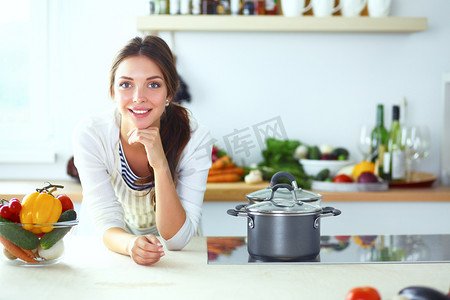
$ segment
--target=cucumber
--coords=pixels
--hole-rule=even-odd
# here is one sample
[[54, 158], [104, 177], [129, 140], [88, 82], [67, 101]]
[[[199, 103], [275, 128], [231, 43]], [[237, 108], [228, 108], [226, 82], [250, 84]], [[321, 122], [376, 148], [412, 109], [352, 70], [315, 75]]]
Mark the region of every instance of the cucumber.
[[307, 158], [309, 159], [316, 160], [320, 160], [321, 158], [321, 152], [318, 146], [310, 146], [308, 150], [308, 154]]
[[[42, 236], [40, 241], [40, 245], [42, 249], [48, 249], [50, 248], [60, 240], [70, 231], [71, 227], [65, 227], [63, 228], [56, 228]], [[59, 217], [58, 222], [60, 222], [71, 221], [76, 220], [77, 216], [76, 212], [73, 209], [69, 209], [61, 214], [60, 219]]]
[[33, 233], [21, 227], [9, 220], [0, 217], [0, 234], [5, 238], [14, 244], [23, 249], [32, 250], [37, 248], [39, 244], [39, 240], [37, 236]]
[[338, 147], [333, 150], [331, 154], [337, 157], [338, 159], [343, 160], [347, 160], [349, 156], [349, 151], [347, 149], [340, 147]]
[[324, 169], [322, 170], [316, 175], [315, 180], [320, 181], [325, 181], [328, 177], [330, 174], [330, 170], [328, 169]]

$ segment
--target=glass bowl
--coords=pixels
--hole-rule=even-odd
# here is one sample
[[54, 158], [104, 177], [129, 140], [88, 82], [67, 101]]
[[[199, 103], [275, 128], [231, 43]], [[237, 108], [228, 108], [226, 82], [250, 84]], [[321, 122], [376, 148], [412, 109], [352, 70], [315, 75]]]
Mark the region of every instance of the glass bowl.
[[25, 224], [10, 222], [0, 222], [0, 256], [3, 261], [9, 264], [25, 266], [42, 266], [55, 264], [61, 261], [70, 241], [74, 228], [78, 224], [78, 220], [64, 222], [41, 224]]
[[316, 176], [321, 171], [325, 169], [329, 169], [330, 173], [330, 177], [335, 176], [340, 169], [344, 167], [352, 164], [352, 161], [348, 160], [319, 160], [303, 159], [298, 160], [302, 165], [304, 170], [306, 174], [312, 176]]

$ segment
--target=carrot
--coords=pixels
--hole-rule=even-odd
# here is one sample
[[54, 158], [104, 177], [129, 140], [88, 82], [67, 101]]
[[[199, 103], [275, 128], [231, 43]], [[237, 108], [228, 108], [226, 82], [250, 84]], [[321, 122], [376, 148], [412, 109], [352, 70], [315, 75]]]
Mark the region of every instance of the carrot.
[[9, 252], [16, 257], [24, 261], [32, 263], [38, 261], [34, 259], [34, 256], [35, 255], [31, 256], [24, 251], [25, 250], [16, 245], [11, 242], [2, 236], [0, 234], [0, 241], [3, 245], [8, 251]]
[[208, 175], [210, 176], [224, 174], [231, 174], [233, 173], [239, 175], [243, 175], [244, 173], [244, 169], [240, 167], [234, 167], [234, 168], [216, 169], [210, 169]]
[[219, 158], [215, 161], [212, 164], [211, 169], [221, 169], [225, 167], [225, 165], [231, 161], [230, 157], [227, 155], [226, 155]]
[[234, 182], [239, 181], [240, 177], [238, 174], [232, 173], [230, 174], [224, 174], [214, 175], [208, 176], [207, 181], [208, 182]]
[[242, 243], [244, 242], [243, 238], [237, 237], [208, 237], [207, 240], [208, 244], [213, 243], [221, 243], [219, 244], [228, 243]]
[[230, 162], [226, 164], [224, 168], [228, 169], [229, 168], [234, 168], [236, 166], [234, 162]]
[[222, 249], [219, 247], [209, 247], [208, 246], [207, 251], [210, 252], [217, 254], [221, 254], [223, 253], [223, 249]]
[[31, 250], [20, 248], [22, 249], [24, 253], [33, 258], [37, 258], [36, 257], [35, 253]]

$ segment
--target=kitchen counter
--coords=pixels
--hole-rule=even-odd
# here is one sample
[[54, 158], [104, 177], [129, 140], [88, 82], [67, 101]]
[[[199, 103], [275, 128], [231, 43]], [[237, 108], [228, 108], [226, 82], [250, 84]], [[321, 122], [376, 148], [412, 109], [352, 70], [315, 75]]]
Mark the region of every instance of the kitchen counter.
[[64, 186], [64, 189], [58, 189], [54, 194], [56, 195], [60, 193], [66, 194], [75, 202], [82, 202], [82, 190], [81, 186], [79, 182], [74, 180], [0, 180], [0, 199], [6, 199], [17, 198], [21, 200], [26, 194], [30, 193], [35, 192], [36, 188], [41, 188], [45, 186], [50, 182], [51, 184]]
[[136, 265], [128, 257], [108, 251], [95, 237], [74, 236], [70, 248], [62, 262], [56, 265], [44, 267], [21, 267], [9, 265], [1, 262], [0, 273], [2, 291], [0, 299], [48, 299], [56, 297], [67, 299], [208, 299], [269, 299], [273, 298], [280, 299], [344, 299], [347, 291], [356, 286], [372, 286], [378, 289], [383, 299], [389, 299], [405, 287], [413, 285], [428, 286], [447, 292], [450, 281], [450, 263], [396, 264], [353, 264], [331, 265], [300, 265], [272, 264], [242, 265], [207, 265], [206, 237], [195, 237], [183, 251], [168, 251], [159, 263], [150, 267]]
[[[325, 202], [421, 202], [425, 201], [430, 202], [450, 202], [450, 186], [436, 186], [421, 188], [391, 188], [387, 191], [365, 192], [327, 192], [313, 191], [322, 195]], [[268, 182], [253, 184], [247, 184], [244, 182], [237, 182], [235, 183], [208, 183], [205, 195], [205, 201], [246, 201], [245, 195], [251, 192], [266, 188], [269, 184]]]
[[[414, 188], [391, 188], [387, 191], [377, 192], [316, 192], [323, 195], [323, 202], [424, 202], [450, 202], [450, 186], [433, 185], [432, 187]], [[228, 201], [233, 202], [237, 201], [246, 202], [245, 194], [247, 194], [267, 187], [270, 183], [266, 182], [255, 184], [247, 184], [244, 182], [236, 182], [232, 183], [208, 183], [205, 195], [205, 202], [224, 202]], [[0, 198], [9, 199], [15, 197], [21, 199], [26, 193], [33, 192], [36, 188], [44, 185], [44, 181], [32, 180], [18, 181], [20, 180], [0, 180]], [[82, 198], [82, 193], [81, 185], [76, 181], [68, 181], [55, 180], [50, 183], [63, 185], [66, 187], [60, 192], [67, 194], [76, 202], [81, 202]]]

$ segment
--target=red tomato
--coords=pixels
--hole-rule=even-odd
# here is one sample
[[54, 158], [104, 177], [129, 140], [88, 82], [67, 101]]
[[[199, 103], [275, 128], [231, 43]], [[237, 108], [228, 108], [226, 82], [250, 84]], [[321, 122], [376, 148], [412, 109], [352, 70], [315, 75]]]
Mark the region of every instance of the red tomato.
[[14, 198], [9, 201], [9, 208], [11, 213], [14, 214], [18, 214], [21, 210], [22, 206], [19, 200], [15, 198]]
[[5, 219], [10, 219], [13, 214], [11, 212], [9, 206], [8, 206], [5, 205], [0, 208], [0, 216]]
[[56, 197], [60, 200], [60, 201], [62, 205], [62, 212], [66, 212], [65, 211], [70, 209], [74, 209], [74, 206], [72, 200], [68, 196], [64, 194], [61, 194]]
[[336, 239], [341, 242], [345, 242], [350, 241], [348, 240], [352, 237], [351, 236], [341, 235], [337, 236], [335, 236]]
[[353, 179], [349, 176], [345, 174], [338, 174], [340, 175], [336, 175], [333, 179], [333, 182], [349, 182], [349, 183], [353, 182]]
[[368, 286], [364, 286], [366, 287], [356, 287], [350, 290], [347, 294], [345, 300], [381, 300], [381, 296], [375, 288]]
[[13, 214], [10, 218], [11, 221], [15, 223], [20, 223], [20, 218], [19, 214]]

